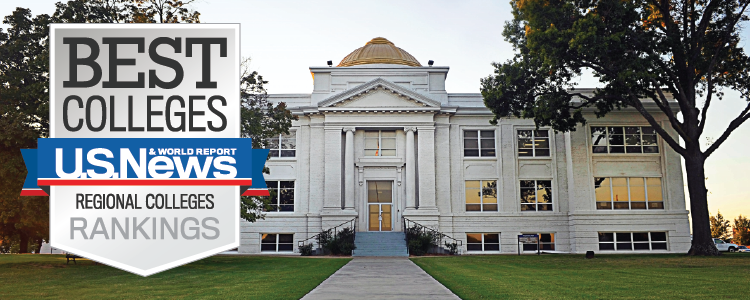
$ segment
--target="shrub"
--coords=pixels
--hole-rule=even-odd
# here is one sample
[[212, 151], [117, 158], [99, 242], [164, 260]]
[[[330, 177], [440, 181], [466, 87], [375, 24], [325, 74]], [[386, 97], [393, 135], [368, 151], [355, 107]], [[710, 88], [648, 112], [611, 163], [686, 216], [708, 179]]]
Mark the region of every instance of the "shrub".
[[311, 243], [309, 244], [305, 244], [301, 246], [298, 247], [300, 252], [302, 256], [311, 256], [313, 252], [313, 244]]
[[440, 234], [436, 232], [427, 230], [424, 231], [416, 225], [410, 228], [407, 228], [406, 233], [407, 245], [409, 249], [409, 253], [413, 255], [420, 256], [428, 253], [430, 249], [437, 246], [440, 239]]
[[355, 234], [352, 228], [347, 227], [338, 232], [334, 235], [331, 230], [323, 231], [318, 237], [319, 245], [323, 248], [325, 252], [335, 255], [351, 255], [353, 251], [356, 247], [354, 243]]

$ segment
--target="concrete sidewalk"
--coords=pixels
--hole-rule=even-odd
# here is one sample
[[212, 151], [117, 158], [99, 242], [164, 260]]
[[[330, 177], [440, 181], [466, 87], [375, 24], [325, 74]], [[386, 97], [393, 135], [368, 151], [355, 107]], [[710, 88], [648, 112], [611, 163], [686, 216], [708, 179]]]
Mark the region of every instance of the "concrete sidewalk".
[[301, 299], [307, 300], [330, 299], [461, 299], [417, 266], [407, 258], [395, 257], [357, 257], [340, 269]]

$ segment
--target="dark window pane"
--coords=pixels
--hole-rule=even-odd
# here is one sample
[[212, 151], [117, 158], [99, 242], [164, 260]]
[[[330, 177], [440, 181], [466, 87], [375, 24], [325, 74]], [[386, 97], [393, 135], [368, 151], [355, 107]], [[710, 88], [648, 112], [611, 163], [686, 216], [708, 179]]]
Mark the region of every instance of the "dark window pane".
[[549, 131], [547, 130], [536, 130], [535, 132], [535, 136], [538, 137], [548, 137], [549, 135]]
[[484, 234], [484, 240], [485, 244], [490, 243], [499, 243], [499, 234]]
[[651, 127], [641, 127], [642, 130], [644, 135], [647, 134], [656, 134], [655, 130]]
[[640, 134], [640, 127], [625, 127], [625, 134]]
[[663, 243], [659, 242], [660, 243], [652, 243], [651, 246], [653, 250], [667, 250], [667, 243]]
[[536, 187], [541, 188], [551, 188], [551, 181], [549, 180], [541, 180], [537, 181], [538, 186]]
[[499, 244], [485, 244], [484, 246], [484, 250], [487, 251], [500, 251]]
[[642, 153], [642, 148], [639, 146], [629, 146], [627, 147], [626, 148], [626, 152], [629, 153]]
[[279, 243], [292, 243], [293, 241], [293, 234], [279, 234], [278, 237]]
[[467, 244], [467, 250], [470, 251], [482, 251], [482, 245], [480, 244]]
[[554, 251], [555, 249], [555, 245], [553, 244], [541, 244], [541, 249], [544, 250]]
[[614, 250], [614, 244], [612, 243], [599, 243], [599, 249], [600, 251], [605, 250]]
[[487, 150], [483, 149], [481, 151], [481, 156], [486, 157], [490, 157], [495, 156], [495, 152], [494, 148], [492, 149]]
[[526, 157], [533, 156], [532, 149], [519, 149], [518, 151], [518, 155], [521, 157]]
[[465, 131], [464, 133], [464, 137], [467, 138], [477, 138], [478, 136], [478, 132], [476, 131]]
[[593, 147], [593, 153], [607, 153], [607, 147], [605, 146], [597, 146]]
[[491, 130], [482, 130], [481, 133], [481, 137], [484, 138], [493, 138], [495, 136], [495, 132]]
[[474, 149], [478, 148], [478, 140], [476, 139], [464, 139], [464, 148], [469, 149]]
[[270, 243], [272, 244], [276, 242], [277, 235], [275, 234], [263, 234], [262, 237], [262, 243]]
[[520, 183], [520, 187], [524, 188], [525, 187], [531, 187], [531, 188], [535, 187], [535, 182], [532, 180], [521, 180]]
[[537, 157], [545, 157], [550, 156], [550, 150], [548, 149], [536, 149], [536, 151], [535, 153]]
[[279, 184], [280, 184], [280, 188], [294, 188], [294, 181], [280, 181]]
[[599, 242], [610, 242], [614, 241], [614, 233], [604, 233], [600, 232], [599, 234], [598, 232]]
[[537, 249], [537, 245], [535, 244], [522, 244], [523, 250], [524, 251], [536, 251]]
[[486, 211], [497, 211], [497, 204], [484, 204], [483, 206], [483, 210]]
[[540, 234], [539, 240], [543, 243], [547, 243], [552, 242], [552, 235], [550, 234]]
[[646, 203], [644, 202], [631, 202], [631, 209], [646, 209]]
[[631, 243], [617, 243], [617, 250], [633, 250], [632, 247]]
[[634, 250], [650, 250], [649, 245], [648, 243], [634, 243]]
[[278, 182], [276, 181], [266, 181], [266, 184], [269, 189], [272, 188], [278, 188]]
[[279, 205], [278, 207], [278, 211], [291, 212], [295, 211], [294, 210], [294, 205]]
[[527, 138], [519, 138], [517, 142], [518, 144], [518, 148], [521, 149], [529, 149], [533, 147], [532, 140], [533, 139]]
[[536, 211], [536, 206], [533, 204], [522, 204], [521, 206], [521, 210], [524, 211]]
[[280, 192], [279, 200], [279, 204], [285, 204], [289, 205], [294, 204], [294, 190], [292, 189], [281, 189]]
[[649, 202], [648, 204], [648, 208], [651, 209], [664, 209], [663, 202]]
[[629, 233], [616, 233], [617, 242], [627, 242], [631, 241], [631, 234]]
[[623, 151], [625, 151], [624, 147], [620, 146], [611, 146], [610, 148], [610, 152], [608, 153], [626, 153]]
[[466, 206], [466, 210], [469, 211], [480, 211], [481, 209], [481, 205], [479, 204], [467, 204]]
[[278, 251], [290, 252], [293, 251], [293, 244], [279, 244], [278, 247], [279, 250]]
[[610, 135], [609, 138], [609, 144], [612, 145], [624, 145], [624, 136], [622, 135]]
[[610, 135], [617, 134], [623, 134], [623, 128], [621, 127], [608, 127], [608, 131]]
[[481, 142], [481, 148], [486, 149], [494, 149], [495, 147], [495, 140], [493, 139], [482, 139]]
[[666, 233], [664, 232], [651, 232], [651, 241], [666, 241]]
[[617, 209], [629, 209], [629, 206], [627, 202], [615, 202], [614, 204], [614, 208]]
[[591, 131], [592, 135], [602, 135], [606, 134], [605, 127], [591, 127]]
[[552, 204], [539, 204], [538, 206], [538, 210], [541, 211], [552, 211]]
[[611, 202], [597, 202], [596, 205], [597, 205], [597, 209], [612, 209]]
[[295, 157], [296, 153], [296, 150], [281, 150], [281, 157]]
[[534, 189], [526, 188], [521, 188], [521, 203], [534, 203], [536, 202]]
[[261, 251], [276, 251], [276, 245], [274, 244], [261, 244]]
[[465, 149], [464, 154], [467, 157], [478, 157], [479, 155], [479, 150], [473, 150]]
[[270, 150], [269, 153], [270, 156], [273, 157], [279, 157], [279, 150]]
[[638, 242], [647, 242], [648, 240], [648, 233], [646, 232], [637, 232], [633, 233], [633, 241]]
[[643, 148], [643, 152], [646, 153], [659, 153], [658, 148], [659, 147], [653, 146], [644, 146]]
[[654, 135], [644, 135], [642, 138], [642, 144], [645, 145], [656, 145], [656, 136]]
[[532, 136], [532, 131], [530, 130], [518, 130], [517, 133], [519, 138], [531, 138]]

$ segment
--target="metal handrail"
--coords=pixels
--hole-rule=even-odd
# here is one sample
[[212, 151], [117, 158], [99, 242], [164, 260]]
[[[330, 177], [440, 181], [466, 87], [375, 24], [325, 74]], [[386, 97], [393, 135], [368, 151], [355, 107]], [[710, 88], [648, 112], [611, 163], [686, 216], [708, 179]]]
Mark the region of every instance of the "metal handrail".
[[358, 219], [358, 215], [352, 219], [348, 221], [342, 223], [336, 226], [323, 231], [306, 239], [299, 241], [298, 242], [298, 248], [306, 244], [306, 242], [313, 239], [317, 240], [320, 236], [321, 234], [333, 231], [333, 235], [335, 236], [341, 226], [349, 224], [350, 225], [346, 228], [351, 227], [354, 232], [356, 232], [356, 220]]
[[[421, 224], [411, 220], [405, 217], [402, 217], [404, 231], [406, 231], [413, 226], [409, 226], [410, 223], [419, 228], [422, 232], [429, 231], [439, 236], [442, 243], [444, 237], [445, 238], [452, 240], [454, 244], [457, 244], [456, 254], [460, 254], [461, 250], [463, 247], [463, 241], [454, 238], [434, 229], [425, 226]], [[442, 247], [442, 245], [438, 245], [438, 247]], [[408, 245], [408, 239], [407, 241], [407, 247]]]

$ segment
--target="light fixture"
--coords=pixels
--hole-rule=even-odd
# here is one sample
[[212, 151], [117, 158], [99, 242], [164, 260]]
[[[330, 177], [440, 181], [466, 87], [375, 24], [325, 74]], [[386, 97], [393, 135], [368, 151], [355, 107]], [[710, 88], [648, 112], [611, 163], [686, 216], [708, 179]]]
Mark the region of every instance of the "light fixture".
[[428, 63], [429, 66], [432, 67], [434, 63], [434, 61], [433, 60], [429, 60]]
[[327, 63], [328, 66], [331, 67], [332, 67], [332, 61], [330, 60], [328, 60]]

